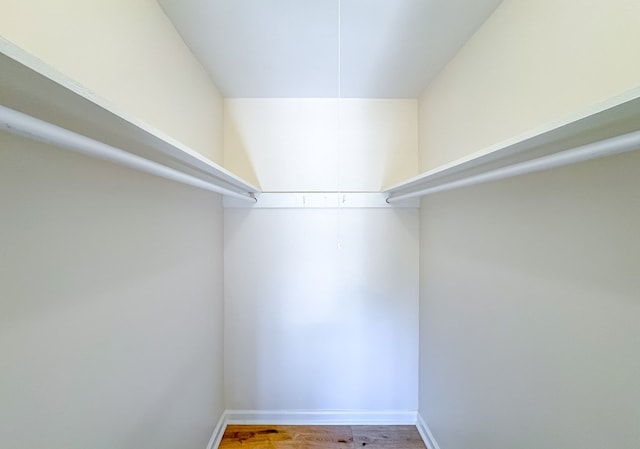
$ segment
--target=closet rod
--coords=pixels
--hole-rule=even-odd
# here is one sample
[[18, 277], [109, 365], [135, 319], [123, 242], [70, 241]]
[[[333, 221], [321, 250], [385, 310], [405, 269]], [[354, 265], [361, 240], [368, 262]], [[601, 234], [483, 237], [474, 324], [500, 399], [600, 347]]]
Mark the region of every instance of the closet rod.
[[575, 163], [640, 149], [640, 130], [588, 144], [568, 150], [490, 171], [458, 180], [407, 193], [394, 195], [392, 192], [386, 200], [390, 203], [427, 195], [448, 190], [506, 178], [563, 166]]
[[4, 106], [0, 105], [0, 124], [1, 128], [11, 133], [101, 159], [171, 180], [231, 197], [255, 202], [256, 198], [250, 193], [240, 193], [195, 177], [163, 165], [87, 137]]

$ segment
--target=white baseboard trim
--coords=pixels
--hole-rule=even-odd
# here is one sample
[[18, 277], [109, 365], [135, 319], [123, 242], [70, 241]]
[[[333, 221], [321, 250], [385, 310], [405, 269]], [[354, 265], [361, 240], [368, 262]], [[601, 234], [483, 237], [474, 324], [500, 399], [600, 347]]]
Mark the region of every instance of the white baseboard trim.
[[417, 411], [392, 411], [326, 410], [319, 411], [313, 410], [279, 410], [275, 411], [237, 410], [225, 410], [226, 422], [230, 424], [253, 424], [258, 425], [262, 424], [285, 425], [399, 425], [416, 424]]
[[221, 416], [212, 434], [206, 449], [217, 449], [221, 441], [225, 431], [227, 424], [226, 415], [226, 411], [224, 411]]
[[419, 432], [428, 449], [440, 449], [440, 448], [429, 428], [419, 413], [417, 415], [417, 421], [416, 425]]

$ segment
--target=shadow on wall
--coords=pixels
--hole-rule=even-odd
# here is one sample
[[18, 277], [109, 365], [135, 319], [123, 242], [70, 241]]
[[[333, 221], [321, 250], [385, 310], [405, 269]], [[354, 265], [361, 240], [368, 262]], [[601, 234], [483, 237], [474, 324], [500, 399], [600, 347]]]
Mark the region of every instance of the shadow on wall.
[[247, 146], [240, 132], [234, 122], [225, 116], [224, 131], [224, 167], [253, 185], [261, 189], [261, 185], [252, 162], [247, 151]]

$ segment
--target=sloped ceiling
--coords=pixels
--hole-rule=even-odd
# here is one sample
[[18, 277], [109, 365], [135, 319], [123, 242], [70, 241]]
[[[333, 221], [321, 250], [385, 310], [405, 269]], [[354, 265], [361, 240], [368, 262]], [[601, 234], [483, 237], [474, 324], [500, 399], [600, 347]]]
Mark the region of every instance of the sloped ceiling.
[[160, 4], [183, 38], [225, 96], [232, 98], [342, 97], [349, 98], [413, 98], [419, 96], [425, 87], [499, 4], [501, 0], [159, 0]]

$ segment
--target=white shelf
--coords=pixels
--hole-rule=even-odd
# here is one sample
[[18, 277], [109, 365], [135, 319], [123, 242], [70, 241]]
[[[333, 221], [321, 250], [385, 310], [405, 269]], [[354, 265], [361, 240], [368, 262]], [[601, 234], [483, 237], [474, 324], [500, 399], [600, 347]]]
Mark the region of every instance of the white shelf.
[[[8, 41], [0, 37], [0, 105], [35, 119], [32, 124], [44, 123], [70, 132], [69, 136], [84, 137], [103, 145], [106, 152], [110, 148], [122, 151], [130, 155], [135, 164], [125, 164], [149, 173], [155, 171], [142, 168], [146, 164], [157, 169], [155, 174], [176, 173], [176, 177], [164, 176], [182, 182], [192, 177], [195, 181], [189, 184], [201, 186], [210, 185], [212, 190], [238, 197], [244, 197], [253, 200], [253, 196], [259, 189], [179, 142], [136, 118], [122, 111], [90, 91]], [[10, 124], [2, 123], [5, 129], [15, 130]], [[119, 160], [126, 161], [126, 155], [119, 155]], [[16, 133], [26, 135], [27, 131]], [[21, 122], [25, 121], [21, 115]]]
[[[109, 148], [126, 153], [110, 159], [129, 166], [176, 180], [223, 193], [236, 198], [253, 200], [259, 189], [165, 134], [124, 112], [26, 52], [0, 37], [0, 104], [43, 122], [69, 131], [77, 137], [86, 137], [109, 153]], [[533, 131], [497, 144], [464, 158], [434, 169], [384, 190], [385, 197], [393, 203], [445, 190], [529, 172], [640, 148], [640, 95], [640, 87], [566, 120], [541, 127]], [[264, 197], [264, 207], [306, 207], [304, 196], [298, 198], [269, 195]], [[378, 200], [368, 194], [367, 199], [351, 197], [349, 202], [356, 207], [379, 206]], [[340, 203], [338, 197], [322, 200], [303, 192], [315, 203], [325, 201], [327, 207]], [[10, 130], [12, 126], [4, 121], [0, 126]], [[32, 135], [23, 131], [23, 135]]]
[[390, 202], [401, 201], [451, 189], [533, 172], [618, 153], [640, 149], [640, 87], [597, 105], [582, 113], [562, 121], [550, 124], [492, 146], [463, 158], [429, 171], [384, 190]]

